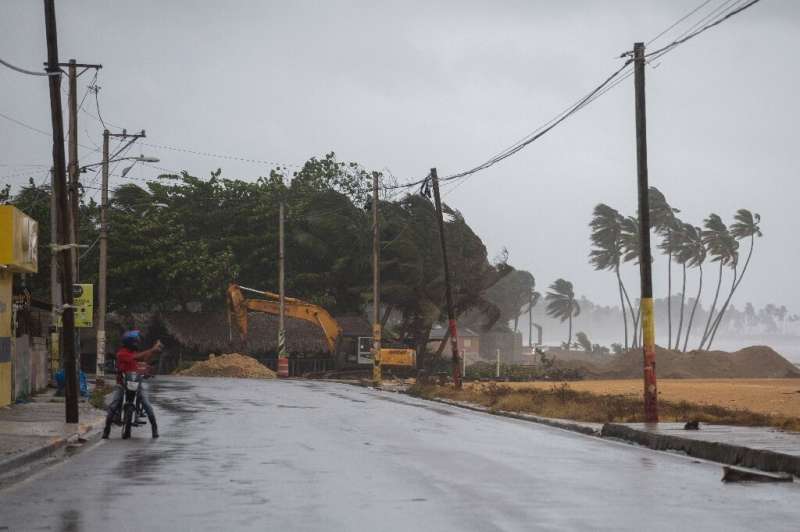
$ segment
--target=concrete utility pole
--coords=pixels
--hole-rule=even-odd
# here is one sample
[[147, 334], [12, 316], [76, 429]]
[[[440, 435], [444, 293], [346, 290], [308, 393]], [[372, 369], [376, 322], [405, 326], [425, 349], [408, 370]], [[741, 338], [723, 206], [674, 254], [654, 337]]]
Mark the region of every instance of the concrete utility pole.
[[645, 72], [645, 49], [643, 43], [634, 43], [635, 116], [636, 122], [636, 143], [638, 186], [638, 201], [640, 244], [640, 269], [643, 347], [643, 365], [645, 422], [658, 422], [658, 413], [655, 350], [655, 328], [653, 308], [650, 235], [650, 219], [646, 129]]
[[500, 379], [501, 369], [501, 363], [500, 348], [496, 349], [496, 378]]
[[145, 138], [146, 134], [144, 130], [137, 134], [128, 134], [126, 130], [121, 133], [112, 134], [106, 129], [103, 133], [102, 160], [102, 171], [100, 217], [99, 254], [98, 290], [98, 306], [96, 326], [96, 372], [98, 377], [104, 376], [106, 345], [106, 334], [105, 325], [107, 309], [108, 220], [108, 211], [109, 165], [110, 161], [109, 152], [110, 137], [116, 137], [124, 139], [130, 138], [129, 144], [118, 150], [117, 154], [121, 153], [131, 143], [141, 138]]
[[79, 277], [79, 251], [77, 245], [79, 241], [79, 192], [78, 183], [79, 179], [78, 158], [77, 101], [77, 69], [75, 60], [71, 59], [68, 64], [68, 83], [69, 87], [68, 96], [69, 113], [68, 144], [69, 157], [68, 164], [69, 190], [69, 199], [70, 207], [69, 212], [70, 236], [73, 246], [70, 251], [73, 269], [72, 284], [78, 283]]
[[381, 356], [381, 343], [382, 335], [380, 315], [380, 238], [378, 208], [379, 196], [379, 176], [377, 172], [373, 172], [373, 199], [372, 203], [373, 225], [373, 339], [373, 385], [380, 386], [382, 379]]
[[[79, 189], [79, 178], [80, 172], [78, 152], [78, 127], [77, 78], [89, 69], [100, 69], [103, 65], [93, 64], [78, 64], [74, 59], [70, 59], [68, 63], [59, 63], [59, 67], [67, 67], [69, 89], [68, 94], [69, 115], [68, 142], [69, 160], [68, 165], [69, 187], [69, 202], [70, 206], [69, 215], [71, 244], [77, 244], [71, 248], [70, 252], [73, 268], [73, 283], [79, 283], [79, 247], [79, 226], [80, 222], [79, 209], [80, 204]], [[76, 70], [82, 68], [81, 73]]]
[[278, 344], [278, 376], [284, 378], [289, 377], [289, 369], [288, 356], [286, 350], [285, 319], [285, 259], [284, 236], [284, 204], [282, 201], [279, 206], [279, 321]]
[[442, 253], [445, 287], [446, 303], [447, 307], [449, 332], [452, 355], [452, 368], [454, 385], [456, 389], [460, 389], [462, 385], [462, 368], [460, 362], [460, 356], [458, 348], [457, 333], [457, 328], [454, 307], [451, 290], [451, 286], [444, 229], [443, 215], [439, 189], [438, 177], [436, 168], [432, 168], [430, 174], [433, 187], [435, 206], [437, 215]]
[[102, 170], [100, 220], [99, 251], [98, 296], [97, 328], [96, 333], [96, 370], [98, 378], [104, 375], [106, 346], [106, 333], [105, 328], [107, 301], [107, 287], [108, 227], [107, 215], [108, 203], [109, 161], [109, 132], [106, 128], [103, 133], [102, 156]]
[[57, 221], [57, 243], [53, 249], [58, 254], [63, 310], [62, 316], [63, 330], [62, 336], [63, 352], [63, 366], [65, 374], [65, 419], [67, 423], [75, 423], [79, 422], [78, 403], [78, 377], [76, 369], [73, 297], [72, 288], [72, 263], [70, 259], [70, 244], [66, 170], [64, 144], [64, 128], [61, 103], [60, 76], [51, 74], [59, 72], [57, 33], [54, 0], [44, 0], [45, 23], [47, 50], [47, 67], [49, 87], [52, 127], [54, 183], [53, 193], [56, 197]]

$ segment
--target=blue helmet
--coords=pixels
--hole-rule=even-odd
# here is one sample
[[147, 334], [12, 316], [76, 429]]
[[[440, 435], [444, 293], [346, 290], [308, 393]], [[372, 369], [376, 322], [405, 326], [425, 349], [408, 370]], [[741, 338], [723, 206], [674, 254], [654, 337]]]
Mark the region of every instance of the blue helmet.
[[142, 338], [140, 330], [131, 330], [124, 333], [121, 340], [124, 347], [135, 349], [139, 347]]

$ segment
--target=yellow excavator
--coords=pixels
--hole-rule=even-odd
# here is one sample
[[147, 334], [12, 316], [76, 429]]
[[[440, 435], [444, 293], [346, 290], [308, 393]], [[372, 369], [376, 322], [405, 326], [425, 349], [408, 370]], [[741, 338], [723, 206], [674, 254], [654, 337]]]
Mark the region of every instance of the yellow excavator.
[[[280, 312], [280, 296], [276, 293], [249, 288], [234, 284], [230, 284], [227, 290], [227, 298], [229, 310], [232, 320], [242, 338], [246, 338], [248, 333], [248, 312], [253, 311], [278, 316]], [[329, 312], [321, 307], [296, 298], [284, 297], [284, 311], [286, 316], [307, 321], [317, 325], [324, 333], [331, 355], [339, 366], [344, 365], [344, 360], [340, 359], [340, 347], [342, 336], [342, 328]], [[416, 350], [405, 348], [381, 348], [381, 366], [407, 366], [414, 367], [416, 363]], [[243, 295], [242, 291], [258, 294], [262, 298], [247, 298]], [[359, 339], [367, 341], [362, 343], [366, 346], [371, 346], [371, 338], [364, 337]], [[357, 346], [361, 350], [361, 341]], [[371, 361], [361, 363], [373, 363]]]

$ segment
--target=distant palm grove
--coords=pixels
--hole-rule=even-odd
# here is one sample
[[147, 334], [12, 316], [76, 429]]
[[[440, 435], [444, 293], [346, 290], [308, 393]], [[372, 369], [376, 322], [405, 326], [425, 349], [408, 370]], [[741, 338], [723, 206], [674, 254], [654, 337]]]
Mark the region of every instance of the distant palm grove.
[[[718, 214], [710, 213], [699, 226], [681, 220], [678, 215], [681, 211], [669, 205], [665, 197], [658, 189], [650, 187], [650, 216], [651, 230], [661, 239], [654, 247], [661, 251], [668, 264], [666, 304], [667, 324], [666, 336], [669, 349], [687, 351], [693, 328], [698, 327], [700, 340], [696, 348], [710, 350], [734, 295], [745, 276], [752, 257], [756, 237], [763, 236], [760, 228], [761, 216], [741, 208], [733, 215], [733, 222], [728, 227]], [[639, 219], [635, 216], [626, 216], [608, 205], [602, 203], [595, 206], [590, 224], [591, 234], [590, 262], [595, 269], [612, 273], [618, 288], [622, 317], [622, 329], [625, 348], [638, 346], [641, 341], [639, 300], [632, 301], [619, 270], [627, 263], [639, 264]], [[697, 290], [689, 309], [687, 303], [686, 278], [693, 273], [698, 276]], [[673, 265], [678, 268], [680, 275], [680, 303], [673, 306]], [[694, 323], [701, 298], [711, 301], [702, 323]], [[715, 279], [709, 284], [704, 276], [704, 266], [714, 266]], [[746, 257], [741, 261], [740, 244], [743, 240], [747, 245]]]

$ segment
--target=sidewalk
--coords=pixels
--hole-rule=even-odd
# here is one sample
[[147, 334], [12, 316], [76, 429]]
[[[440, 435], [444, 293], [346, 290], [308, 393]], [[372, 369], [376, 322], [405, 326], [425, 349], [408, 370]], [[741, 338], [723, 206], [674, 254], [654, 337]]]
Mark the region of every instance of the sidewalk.
[[54, 390], [49, 390], [34, 397], [32, 401], [0, 408], [0, 475], [5, 475], [15, 469], [26, 465], [47, 455], [100, 429], [103, 425], [105, 413], [98, 410], [82, 399], [79, 405], [79, 424], [68, 424], [64, 422], [65, 410], [63, 398], [54, 398]]

